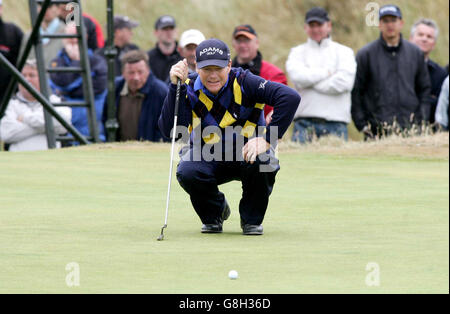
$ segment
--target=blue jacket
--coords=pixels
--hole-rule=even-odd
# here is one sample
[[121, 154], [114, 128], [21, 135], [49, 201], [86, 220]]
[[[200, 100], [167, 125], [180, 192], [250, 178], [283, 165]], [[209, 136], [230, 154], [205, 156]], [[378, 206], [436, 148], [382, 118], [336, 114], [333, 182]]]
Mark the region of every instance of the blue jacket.
[[[157, 79], [151, 72], [146, 83], [139, 91], [142, 94], [146, 95], [142, 103], [142, 106], [138, 129], [138, 138], [135, 140], [158, 142], [162, 140], [162, 136], [158, 128], [158, 119], [161, 113], [162, 107], [168, 91], [168, 87], [165, 83], [158, 79]], [[116, 116], [117, 118], [118, 109], [120, 102], [120, 94], [125, 84], [125, 80], [122, 76], [116, 79], [115, 91], [116, 103]], [[108, 115], [108, 106], [105, 101], [103, 116], [103, 123], [106, 122]], [[117, 132], [117, 136], [121, 133]]]
[[[105, 60], [100, 56], [93, 53], [90, 49], [88, 52], [95, 99], [94, 100], [100, 139], [105, 142], [105, 134], [101, 119], [103, 112], [103, 107], [107, 93], [107, 65]], [[67, 101], [85, 101], [82, 82], [83, 84], [81, 73], [50, 73], [50, 85], [54, 93], [62, 97]], [[89, 127], [86, 108], [73, 107], [72, 110], [72, 125], [81, 133], [86, 136], [90, 135]], [[80, 61], [71, 60], [63, 48], [59, 53], [57, 58], [51, 62], [51, 67], [80, 67]]]
[[[72, 98], [82, 99], [84, 96], [83, 92], [82, 79], [80, 73], [51, 73], [50, 75], [51, 85], [52, 89], [62, 96], [66, 96]], [[92, 81], [93, 83], [94, 95], [97, 96], [103, 93], [107, 87], [107, 64], [103, 57], [93, 53], [90, 49], [88, 53], [91, 70]], [[51, 67], [80, 67], [80, 61], [71, 60], [63, 48], [59, 53], [57, 58], [51, 62]]]

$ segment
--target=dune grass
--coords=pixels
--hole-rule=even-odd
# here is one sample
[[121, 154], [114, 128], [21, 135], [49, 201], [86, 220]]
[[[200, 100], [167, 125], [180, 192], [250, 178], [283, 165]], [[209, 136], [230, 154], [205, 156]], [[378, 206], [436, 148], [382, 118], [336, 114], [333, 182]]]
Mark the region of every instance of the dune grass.
[[[135, 30], [135, 42], [144, 49], [149, 49], [155, 45], [155, 39], [153, 35], [154, 23], [158, 16], [165, 14], [171, 14], [176, 18], [180, 34], [185, 30], [191, 28], [198, 28], [208, 37], [217, 37], [231, 45], [231, 35], [234, 27], [240, 24], [247, 23], [252, 24], [259, 34], [262, 54], [269, 61], [284, 69], [286, 60], [291, 48], [307, 40], [303, 28], [304, 16], [307, 10], [314, 6], [322, 6], [328, 9], [334, 25], [333, 38], [357, 51], [367, 43], [377, 38], [379, 33], [377, 27], [366, 25], [366, 16], [372, 12], [366, 9], [367, 3], [376, 3], [380, 5], [394, 3], [400, 6], [403, 12], [405, 23], [403, 34], [408, 39], [410, 28], [415, 21], [421, 17], [427, 17], [435, 19], [438, 23], [440, 28], [440, 34], [436, 48], [430, 57], [442, 65], [448, 64], [449, 56], [449, 24], [448, 20], [449, 4], [446, 0], [423, 1], [419, 0], [381, 0], [375, 1], [341, 0], [251, 0], [244, 1], [236, 0], [217, 1], [213, 0], [133, 0], [121, 1], [115, 0], [115, 13], [120, 14], [125, 14], [140, 22], [142, 26]], [[3, 0], [5, 20], [15, 21], [25, 30], [30, 28], [28, 8], [28, 0]], [[82, 0], [84, 10], [94, 16], [105, 26], [106, 20], [106, 0]]]

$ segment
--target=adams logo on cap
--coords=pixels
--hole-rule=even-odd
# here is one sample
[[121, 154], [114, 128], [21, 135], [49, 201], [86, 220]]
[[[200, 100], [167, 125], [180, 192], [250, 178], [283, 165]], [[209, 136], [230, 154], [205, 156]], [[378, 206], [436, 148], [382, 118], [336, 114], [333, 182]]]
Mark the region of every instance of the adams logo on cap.
[[217, 39], [212, 38], [204, 41], [197, 46], [196, 52], [197, 68], [200, 69], [207, 66], [213, 66], [226, 67], [230, 60], [230, 54], [228, 46], [222, 41]]
[[224, 53], [222, 49], [214, 47], [207, 47], [209, 48], [205, 48], [199, 52], [199, 53], [200, 58], [202, 55], [206, 53], [206, 55], [210, 56], [211, 55], [215, 55], [216, 53], [220, 53], [218, 54], [223, 55]]

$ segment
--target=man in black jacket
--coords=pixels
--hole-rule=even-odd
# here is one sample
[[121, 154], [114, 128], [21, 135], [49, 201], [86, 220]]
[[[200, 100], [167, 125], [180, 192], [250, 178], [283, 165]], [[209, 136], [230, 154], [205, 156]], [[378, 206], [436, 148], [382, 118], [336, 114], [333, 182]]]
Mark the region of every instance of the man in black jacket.
[[387, 5], [380, 8], [380, 27], [381, 34], [380, 38], [362, 48], [357, 55], [357, 71], [355, 84], [352, 94], [352, 114], [353, 120], [358, 130], [363, 131], [366, 136], [379, 136], [386, 132], [390, 134], [390, 127], [395, 124], [401, 129], [408, 128], [427, 120], [431, 84], [423, 53], [418, 47], [402, 38], [401, 31], [404, 24], [400, 9], [394, 5]]
[[[115, 76], [117, 77], [122, 75], [122, 69], [121, 58], [128, 52], [132, 50], [139, 50], [138, 46], [132, 43], [133, 33], [133, 29], [139, 26], [138, 22], [132, 20], [127, 16], [116, 15], [114, 18], [114, 45], [117, 51], [117, 54], [115, 58]], [[98, 50], [97, 53], [105, 58], [106, 43], [104, 48]]]
[[165, 82], [169, 83], [169, 73], [172, 66], [182, 59], [181, 55], [179, 54], [176, 39], [177, 33], [175, 19], [171, 16], [165, 15], [160, 17], [159, 17], [155, 24], [155, 29], [154, 33], [158, 40], [155, 47], [148, 52], [151, 72], [159, 79]]
[[[0, 1], [0, 51], [14, 66], [17, 62], [17, 60], [19, 53], [21, 44], [23, 37], [23, 32], [15, 24], [3, 22], [2, 15], [3, 8], [1, 0]], [[11, 76], [7, 70], [2, 66], [0, 66], [0, 103], [3, 98], [5, 90], [9, 82]]]

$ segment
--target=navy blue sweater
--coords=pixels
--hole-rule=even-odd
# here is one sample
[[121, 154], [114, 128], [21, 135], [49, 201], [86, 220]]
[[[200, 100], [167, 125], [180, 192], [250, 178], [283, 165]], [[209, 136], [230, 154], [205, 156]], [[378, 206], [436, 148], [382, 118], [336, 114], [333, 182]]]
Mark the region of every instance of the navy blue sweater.
[[[241, 87], [242, 92], [248, 99], [257, 103], [263, 103], [274, 107], [274, 111], [271, 122], [267, 129], [265, 137], [269, 143], [270, 137], [270, 131], [269, 127], [278, 127], [278, 139], [281, 139], [291, 123], [301, 99], [299, 95], [296, 91], [289, 87], [279, 83], [268, 81], [258, 76], [254, 75], [248, 70], [244, 72], [245, 76], [242, 82]], [[176, 92], [176, 85], [170, 83], [169, 92], [165, 100], [161, 115], [159, 119], [159, 127], [163, 136], [169, 139], [174, 121], [174, 111]], [[183, 84], [181, 88], [178, 120], [177, 125], [187, 127], [192, 123], [192, 107], [187, 97], [186, 99], [187, 90], [190, 86]], [[229, 97], [229, 95], [219, 93], [217, 97]], [[199, 76], [195, 73], [190, 80], [194, 80]], [[232, 71], [243, 71], [242, 69], [238, 69], [232, 68]]]
[[[50, 74], [50, 85], [55, 92], [59, 95], [77, 99], [84, 99], [83, 82], [81, 74], [77, 73], [56, 72]], [[88, 50], [88, 55], [90, 64], [94, 95], [97, 96], [103, 93], [107, 87], [107, 63], [101, 56], [94, 53], [90, 50]], [[81, 67], [81, 61], [79, 61], [70, 59], [64, 47], [58, 54], [57, 58], [52, 61], [51, 67]]]

